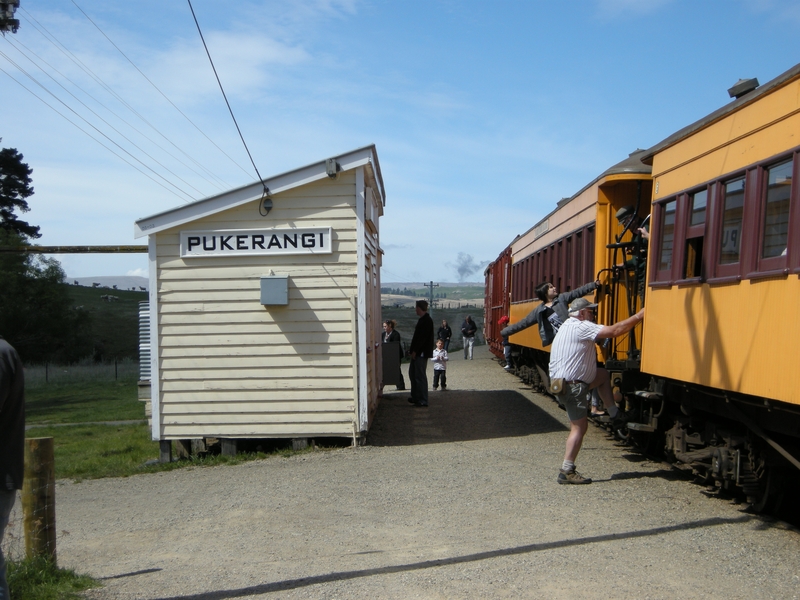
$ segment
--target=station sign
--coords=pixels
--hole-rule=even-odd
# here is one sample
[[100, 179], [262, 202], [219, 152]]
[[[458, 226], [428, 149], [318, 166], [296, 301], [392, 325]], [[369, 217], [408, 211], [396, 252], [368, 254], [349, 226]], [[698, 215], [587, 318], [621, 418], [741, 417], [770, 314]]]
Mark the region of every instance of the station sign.
[[331, 227], [307, 227], [301, 228], [235, 230], [200, 231], [180, 231], [180, 257], [226, 257], [260, 255], [265, 256], [307, 254], [332, 254], [331, 237]]

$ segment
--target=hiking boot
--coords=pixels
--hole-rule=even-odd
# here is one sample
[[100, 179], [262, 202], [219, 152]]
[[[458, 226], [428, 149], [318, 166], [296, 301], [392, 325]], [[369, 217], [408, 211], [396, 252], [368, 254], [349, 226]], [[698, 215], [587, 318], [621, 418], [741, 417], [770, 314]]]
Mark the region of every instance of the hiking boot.
[[560, 484], [591, 484], [593, 479], [584, 477], [574, 469], [567, 471], [561, 469], [557, 478], [557, 482]]

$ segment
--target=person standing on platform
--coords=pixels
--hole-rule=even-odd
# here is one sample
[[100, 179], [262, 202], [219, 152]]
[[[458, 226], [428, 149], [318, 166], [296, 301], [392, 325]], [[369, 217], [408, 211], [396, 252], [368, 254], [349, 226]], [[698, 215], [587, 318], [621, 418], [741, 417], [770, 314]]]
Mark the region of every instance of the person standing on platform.
[[452, 336], [452, 331], [448, 324], [446, 320], [442, 320], [442, 324], [437, 333], [437, 339], [444, 341], [444, 349], [449, 352], [449, 346], [450, 340]]
[[17, 490], [22, 489], [23, 479], [24, 442], [25, 430], [24, 397], [24, 376], [22, 363], [15, 349], [0, 336], [0, 600], [9, 600], [10, 596], [6, 576], [6, 562], [2, 550], [2, 541], [16, 497]]
[[464, 358], [472, 360], [473, 358], [473, 349], [477, 327], [471, 316], [467, 316], [461, 327], [463, 337], [464, 349]]
[[589, 390], [597, 389], [615, 428], [622, 427], [627, 420], [625, 414], [615, 405], [609, 374], [605, 368], [598, 367], [595, 344], [598, 340], [618, 337], [628, 332], [644, 319], [644, 309], [624, 320], [608, 327], [594, 323], [596, 305], [583, 298], [578, 298], [569, 305], [569, 317], [562, 325], [552, 344], [549, 367], [551, 386], [559, 379], [563, 389], [556, 398], [565, 407], [570, 423], [570, 432], [567, 437], [565, 456], [556, 481], [560, 484], [590, 484], [592, 480], [583, 476], [575, 470], [575, 462], [588, 427]]
[[409, 349], [410, 364], [408, 373], [411, 387], [411, 396], [408, 401], [417, 406], [428, 407], [428, 384], [426, 372], [428, 359], [432, 358], [434, 346], [434, 328], [432, 319], [428, 313], [428, 302], [424, 300], [417, 300], [415, 307], [416, 312], [419, 317]]
[[448, 360], [448, 354], [444, 347], [444, 341], [440, 339], [436, 343], [436, 347], [433, 351], [432, 363], [434, 361], [434, 370], [433, 389], [437, 391], [440, 381], [443, 392], [447, 389], [446, 364]]
[[[388, 319], [383, 324], [384, 332], [382, 335], [382, 343], [397, 342], [401, 344], [401, 350], [400, 355], [402, 359], [402, 342], [400, 334], [396, 330], [396, 320]], [[400, 391], [405, 390], [405, 383], [400, 364], [398, 361], [399, 377], [399, 382], [395, 388]], [[382, 384], [380, 388], [384, 388]]]

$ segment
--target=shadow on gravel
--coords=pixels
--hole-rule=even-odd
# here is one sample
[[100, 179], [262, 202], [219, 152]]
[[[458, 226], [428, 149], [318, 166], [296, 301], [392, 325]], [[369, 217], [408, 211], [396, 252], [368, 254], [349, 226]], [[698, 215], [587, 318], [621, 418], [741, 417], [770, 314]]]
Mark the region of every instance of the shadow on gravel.
[[567, 427], [532, 403], [524, 396], [513, 390], [480, 391], [450, 390], [429, 393], [430, 406], [426, 408], [416, 407], [407, 402], [408, 392], [386, 393], [380, 403], [367, 437], [367, 444], [378, 446], [397, 446], [479, 440], [525, 436], [533, 434], [567, 431]]
[[663, 535], [678, 531], [701, 529], [714, 526], [748, 522], [756, 517], [746, 516], [731, 518], [722, 518], [718, 517], [649, 529], [606, 534], [505, 548], [464, 555], [404, 564], [317, 575], [301, 578], [261, 584], [245, 588], [213, 591], [197, 594], [160, 598], [157, 600], [224, 600], [301, 588], [325, 583], [413, 571], [450, 565], [470, 563], [500, 557], [526, 554], [588, 544]]

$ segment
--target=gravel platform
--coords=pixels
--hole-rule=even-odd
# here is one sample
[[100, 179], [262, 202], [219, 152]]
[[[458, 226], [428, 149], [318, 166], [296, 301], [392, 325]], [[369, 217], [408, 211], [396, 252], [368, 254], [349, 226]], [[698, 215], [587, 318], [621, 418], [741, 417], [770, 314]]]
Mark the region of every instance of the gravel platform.
[[104, 586], [86, 593], [87, 599], [216, 600], [247, 598], [685, 598], [800, 598], [800, 534], [784, 522], [748, 514], [738, 505], [702, 494], [702, 489], [664, 464], [650, 462], [620, 446], [599, 429], [590, 425], [577, 468], [595, 481], [589, 486], [562, 486], [555, 484], [568, 428], [566, 415], [550, 398], [533, 393], [480, 346], [470, 362], [454, 351], [448, 367], [448, 391], [431, 392], [429, 409], [409, 406], [406, 392], [387, 392], [379, 408], [365, 446], [266, 459], [235, 466], [196, 468], [133, 477], [57, 484], [58, 564], [102, 579]]

